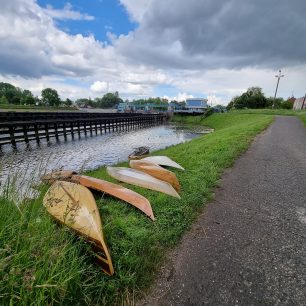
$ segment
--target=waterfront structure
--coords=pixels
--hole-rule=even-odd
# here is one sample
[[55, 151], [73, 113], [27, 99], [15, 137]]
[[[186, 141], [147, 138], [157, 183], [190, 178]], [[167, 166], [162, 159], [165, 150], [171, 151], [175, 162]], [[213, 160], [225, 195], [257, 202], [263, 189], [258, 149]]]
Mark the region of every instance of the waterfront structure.
[[117, 108], [117, 112], [121, 113], [125, 112], [128, 113], [132, 112], [145, 113], [160, 112], [167, 111], [168, 107], [166, 104], [162, 104], [148, 103], [140, 104], [124, 102], [125, 103], [119, 103], [118, 107]]
[[208, 100], [203, 98], [190, 98], [186, 99], [186, 109], [198, 112], [204, 112], [208, 107], [208, 103], [207, 105]]
[[90, 136], [114, 131], [121, 131], [153, 125], [160, 124], [166, 119], [166, 114], [158, 113], [150, 113], [146, 114], [138, 113], [96, 113], [74, 112], [0, 112], [0, 151], [2, 145], [10, 143], [15, 147], [17, 142], [28, 142], [35, 139], [38, 144], [43, 137], [48, 141], [54, 136], [58, 141], [59, 136], [64, 136], [65, 141], [70, 134], [72, 139], [76, 134], [80, 138], [82, 134], [86, 136], [90, 132]]
[[173, 101], [169, 103], [168, 107], [168, 111], [176, 112], [174, 111], [178, 110], [181, 110], [185, 108], [185, 102], [175, 102]]
[[195, 115], [199, 114], [203, 114], [208, 107], [208, 100], [203, 98], [189, 98], [187, 99], [186, 100], [186, 105], [184, 108], [175, 110], [174, 112], [176, 113], [185, 114], [191, 114]]

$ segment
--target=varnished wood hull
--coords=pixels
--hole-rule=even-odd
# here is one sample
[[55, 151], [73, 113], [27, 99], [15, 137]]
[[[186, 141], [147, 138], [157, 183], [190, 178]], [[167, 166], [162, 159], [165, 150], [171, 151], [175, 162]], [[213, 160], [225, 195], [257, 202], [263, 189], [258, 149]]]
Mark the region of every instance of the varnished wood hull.
[[102, 256], [97, 256], [102, 264], [102, 269], [107, 275], [112, 275], [114, 271], [110, 255], [107, 248], [102, 231], [102, 226], [99, 212], [93, 196], [87, 188], [83, 186], [69, 182], [60, 181], [56, 181], [48, 190], [44, 198], [43, 203], [47, 210], [55, 219], [71, 228], [79, 234], [84, 236], [91, 241], [94, 242], [95, 248], [101, 252]]
[[176, 191], [172, 186], [172, 185], [166, 182], [160, 180], [150, 175], [138, 170], [122, 167], [107, 167], [107, 173], [114, 178], [120, 181], [124, 182], [145, 188], [161, 192], [177, 198], [180, 198], [179, 194]]
[[44, 183], [48, 183], [51, 184], [55, 182], [57, 180], [68, 180], [70, 179], [72, 175], [73, 175], [77, 173], [71, 170], [59, 170], [57, 171], [53, 171], [42, 176], [41, 179]]
[[180, 190], [180, 185], [178, 180], [175, 174], [174, 173], [155, 164], [144, 160], [131, 160], [130, 163], [130, 167], [137, 170], [142, 171], [156, 178], [169, 183], [174, 187], [177, 192], [181, 191]]
[[129, 189], [116, 184], [99, 179], [82, 175], [74, 175], [71, 177], [71, 181], [78, 183], [89, 188], [104, 192], [120, 199], [132, 205], [140, 210], [144, 213], [154, 221], [155, 220], [151, 205], [147, 199], [141, 195]]

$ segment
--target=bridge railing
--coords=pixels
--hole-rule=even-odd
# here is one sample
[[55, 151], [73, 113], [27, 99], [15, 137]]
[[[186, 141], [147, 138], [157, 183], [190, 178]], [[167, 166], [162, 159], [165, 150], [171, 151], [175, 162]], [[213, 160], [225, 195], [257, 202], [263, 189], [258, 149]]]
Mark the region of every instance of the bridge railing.
[[52, 136], [59, 140], [60, 135], [67, 139], [67, 135], [71, 135], [72, 139], [76, 135], [81, 136], [81, 134], [87, 135], [100, 134], [120, 130], [128, 130], [132, 128], [138, 128], [162, 123], [165, 119], [165, 114], [129, 114], [81, 113], [76, 114], [72, 113], [13, 113], [6, 113], [6, 115], [2, 113], [0, 116], [0, 146], [9, 143], [15, 146], [17, 142], [23, 141], [27, 143], [32, 140], [36, 140], [39, 144], [41, 138], [46, 138], [48, 142]]

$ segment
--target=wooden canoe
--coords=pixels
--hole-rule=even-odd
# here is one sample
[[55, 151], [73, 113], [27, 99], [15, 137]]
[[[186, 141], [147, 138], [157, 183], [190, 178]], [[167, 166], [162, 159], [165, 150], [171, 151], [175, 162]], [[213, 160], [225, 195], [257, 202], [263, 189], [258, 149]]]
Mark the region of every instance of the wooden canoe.
[[76, 172], [65, 170], [60, 171], [56, 171], [56, 173], [53, 172], [42, 177], [42, 180], [47, 183], [52, 183], [55, 181], [55, 177], [59, 180], [63, 180], [72, 182], [77, 183], [86, 187], [92, 189], [99, 191], [104, 192], [110, 195], [118, 198], [132, 205], [140, 210], [144, 213], [150, 218], [154, 221], [155, 220], [151, 205], [147, 199], [141, 195], [129, 189], [113, 183], [103, 180], [87, 176], [82, 175], [78, 175], [72, 174]]
[[91, 192], [86, 187], [69, 182], [61, 181], [56, 181], [48, 190], [43, 200], [43, 203], [47, 210], [55, 219], [71, 228], [79, 234], [86, 237], [89, 240], [94, 243], [95, 248], [99, 250], [102, 256], [97, 256], [102, 265], [102, 270], [109, 275], [113, 275], [114, 271], [110, 255], [107, 248], [102, 231], [102, 225], [98, 209], [94, 198]]
[[174, 187], [177, 192], [181, 191], [180, 190], [180, 185], [178, 180], [175, 174], [174, 173], [155, 164], [147, 161], [141, 160], [131, 160], [130, 163], [130, 167], [134, 169], [142, 171], [156, 178], [169, 183]]
[[121, 167], [107, 167], [107, 173], [112, 177], [118, 180], [126, 183], [131, 184], [145, 188], [161, 192], [177, 198], [180, 198], [179, 194], [176, 191], [172, 186], [172, 185], [166, 182], [160, 180], [152, 176], [141, 171], [129, 168]]
[[87, 176], [81, 175], [74, 175], [71, 177], [71, 181], [82, 185], [89, 188], [104, 192], [120, 199], [134, 206], [146, 214], [150, 218], [154, 221], [155, 220], [151, 205], [147, 199], [141, 195], [129, 189], [113, 183], [103, 180]]
[[132, 153], [128, 156], [129, 160], [135, 160], [135, 159], [137, 160], [145, 157], [148, 156], [149, 152], [149, 147], [139, 147], [135, 149], [133, 153]]
[[57, 180], [68, 180], [70, 179], [72, 175], [76, 174], [76, 172], [71, 170], [56, 170], [58, 171], [53, 171], [42, 176], [41, 179], [44, 183], [53, 183]]
[[177, 168], [182, 170], [186, 170], [185, 169], [175, 162], [168, 157], [166, 156], [149, 156], [151, 157], [146, 157], [140, 160], [142, 160], [152, 162], [152, 163], [163, 166], [167, 166]]

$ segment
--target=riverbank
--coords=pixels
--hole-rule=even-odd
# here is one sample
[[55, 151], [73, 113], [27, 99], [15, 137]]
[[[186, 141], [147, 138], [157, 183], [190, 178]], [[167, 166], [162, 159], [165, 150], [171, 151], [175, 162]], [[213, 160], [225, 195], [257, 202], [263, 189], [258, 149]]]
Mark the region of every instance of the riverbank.
[[[34, 201], [26, 202], [18, 208], [6, 199], [0, 199], [0, 268], [0, 300], [5, 304], [11, 302], [26, 305], [33, 303], [38, 304], [73, 304], [77, 301], [81, 304], [131, 304], [151, 282], [167, 251], [177, 244], [185, 231], [190, 228], [192, 222], [206, 204], [213, 196], [213, 191], [224, 169], [231, 166], [236, 158], [247, 149], [252, 139], [272, 122], [273, 115], [228, 113], [213, 115], [203, 120], [199, 117], [175, 119], [187, 123], [201, 124], [215, 129], [214, 133], [200, 137], [189, 142], [171, 147], [153, 153], [157, 155], [167, 155], [185, 167], [186, 171], [174, 170], [181, 182], [182, 190], [180, 200], [155, 192], [128, 186], [150, 199], [156, 219], [154, 223], [132, 207], [105, 195], [95, 194], [100, 211], [107, 243], [110, 249], [116, 273], [112, 278], [104, 275], [88, 255], [89, 247], [64, 227], [56, 225], [41, 206], [42, 196]], [[90, 175], [112, 181], [106, 174], [105, 167], [89, 173]]]

